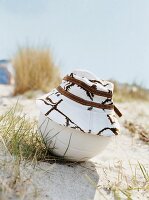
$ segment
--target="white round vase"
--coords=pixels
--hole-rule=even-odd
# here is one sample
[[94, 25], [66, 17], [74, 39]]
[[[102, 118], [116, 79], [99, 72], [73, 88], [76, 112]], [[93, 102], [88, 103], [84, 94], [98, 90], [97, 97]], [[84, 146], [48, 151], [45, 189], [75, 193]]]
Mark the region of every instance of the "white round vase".
[[51, 120], [47, 117], [44, 114], [40, 113], [39, 122], [39, 127], [38, 125], [39, 132], [42, 136], [45, 142], [55, 155], [62, 156], [69, 160], [78, 161], [84, 161], [89, 159], [99, 154], [107, 145], [110, 141], [111, 137], [102, 136], [90, 134], [88, 133], [84, 133], [78, 130], [60, 125], [57, 123]]

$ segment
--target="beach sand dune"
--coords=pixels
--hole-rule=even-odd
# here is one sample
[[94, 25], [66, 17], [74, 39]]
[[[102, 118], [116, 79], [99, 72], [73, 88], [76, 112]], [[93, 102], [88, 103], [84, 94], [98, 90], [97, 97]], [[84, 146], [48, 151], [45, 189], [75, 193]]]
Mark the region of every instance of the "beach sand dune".
[[[89, 200], [116, 199], [118, 188], [122, 189], [132, 185], [132, 179], [136, 179], [136, 188], [139, 185], [143, 185], [145, 181], [139, 166], [138, 162], [142, 164], [149, 172], [149, 145], [140, 140], [138, 137], [132, 137], [128, 129], [124, 128], [125, 120], [140, 124], [142, 126], [148, 129], [149, 109], [149, 103], [145, 102], [129, 102], [124, 103], [119, 103], [118, 106], [123, 114], [123, 118], [120, 119], [122, 130], [121, 135], [114, 137], [106, 149], [100, 154], [86, 163], [65, 165], [55, 163], [53, 164], [42, 162], [35, 164], [22, 162], [19, 166], [19, 170], [16, 166], [14, 158], [10, 155], [2, 142], [0, 144], [1, 149], [0, 158], [0, 198], [1, 200], [12, 199], [14, 200], [19, 199], [24, 199], [28, 200], [32, 199], [53, 200]], [[39, 114], [33, 99], [28, 99], [22, 96], [16, 97], [8, 96], [8, 94], [11, 90], [6, 90], [6, 86], [1, 86], [0, 91], [0, 113], [5, 112], [8, 108], [16, 103], [19, 97], [19, 104], [23, 106], [23, 112], [28, 115], [28, 117], [37, 119]], [[135, 189], [131, 191], [131, 199], [149, 199], [149, 195], [147, 190]], [[19, 178], [14, 180], [18, 182], [14, 184], [13, 179], [19, 173]], [[127, 199], [125, 194], [121, 193], [122, 199]]]

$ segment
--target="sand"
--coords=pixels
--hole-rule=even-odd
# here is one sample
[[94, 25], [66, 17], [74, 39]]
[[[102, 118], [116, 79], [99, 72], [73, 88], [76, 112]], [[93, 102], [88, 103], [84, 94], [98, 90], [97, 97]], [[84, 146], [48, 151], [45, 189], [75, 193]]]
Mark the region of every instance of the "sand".
[[[17, 174], [16, 170], [14, 170], [16, 165], [12, 156], [7, 151], [1, 141], [0, 166], [0, 183], [2, 188], [7, 188], [9, 192], [8, 192], [3, 195], [0, 190], [0, 200], [10, 199], [15, 200], [20, 199], [24, 199], [28, 200], [32, 199], [53, 200], [91, 200], [114, 199], [114, 193], [109, 189], [112, 188], [119, 187], [124, 188], [127, 184], [131, 184], [132, 175], [136, 166], [138, 166], [138, 161], [144, 165], [149, 172], [149, 146], [136, 137], [132, 137], [128, 130], [123, 127], [124, 121], [126, 120], [141, 124], [144, 127], [148, 128], [149, 110], [149, 103], [141, 102], [127, 102], [123, 103], [119, 103], [118, 106], [124, 115], [120, 120], [122, 128], [121, 135], [113, 137], [112, 141], [104, 151], [96, 157], [85, 163], [71, 166], [59, 164], [53, 164], [40, 162], [34, 166], [32, 163], [21, 163], [20, 168], [20, 178], [14, 188], [8, 189], [7, 184], [12, 181], [15, 173]], [[0, 86], [0, 113], [5, 112], [9, 106], [14, 105], [19, 97], [19, 104], [23, 105], [24, 111], [28, 117], [38, 119], [39, 112], [36, 107], [34, 99], [28, 99], [24, 96], [14, 97], [11, 96], [12, 88], [7, 86]], [[136, 190], [132, 192], [132, 199], [149, 199], [149, 195], [146, 191]], [[137, 179], [140, 185], [144, 183], [144, 178], [142, 175], [141, 170], [137, 167]], [[122, 195], [122, 199], [127, 199], [125, 195]], [[131, 166], [133, 170], [132, 173]]]

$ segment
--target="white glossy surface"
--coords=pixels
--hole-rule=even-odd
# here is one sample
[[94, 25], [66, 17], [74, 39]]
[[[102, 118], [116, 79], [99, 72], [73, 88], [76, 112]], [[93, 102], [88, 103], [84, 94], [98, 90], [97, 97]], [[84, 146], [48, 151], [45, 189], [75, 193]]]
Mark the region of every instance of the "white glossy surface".
[[40, 112], [39, 123], [39, 132], [43, 137], [49, 147], [53, 149], [54, 146], [53, 153], [60, 156], [64, 156], [68, 159], [71, 160], [82, 161], [87, 160], [95, 156], [101, 152], [107, 145], [110, 141], [112, 137], [99, 136], [86, 133], [82, 133], [81, 131], [66, 127], [63, 126], [58, 124], [57, 123], [52, 121], [46, 117], [41, 113]]

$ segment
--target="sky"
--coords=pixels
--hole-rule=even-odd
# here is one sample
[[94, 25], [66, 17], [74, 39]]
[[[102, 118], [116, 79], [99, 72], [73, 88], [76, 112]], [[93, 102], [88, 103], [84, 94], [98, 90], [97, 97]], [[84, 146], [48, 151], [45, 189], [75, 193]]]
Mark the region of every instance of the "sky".
[[55, 62], [60, 68], [63, 74], [69, 73], [74, 69], [78, 68], [90, 70], [100, 78], [105, 79], [115, 79], [121, 82], [136, 82], [149, 89], [149, 4], [149, 0], [63, 0], [0, 0], [0, 59], [12, 58], [19, 46], [32, 46], [47, 47], [51, 49]]

